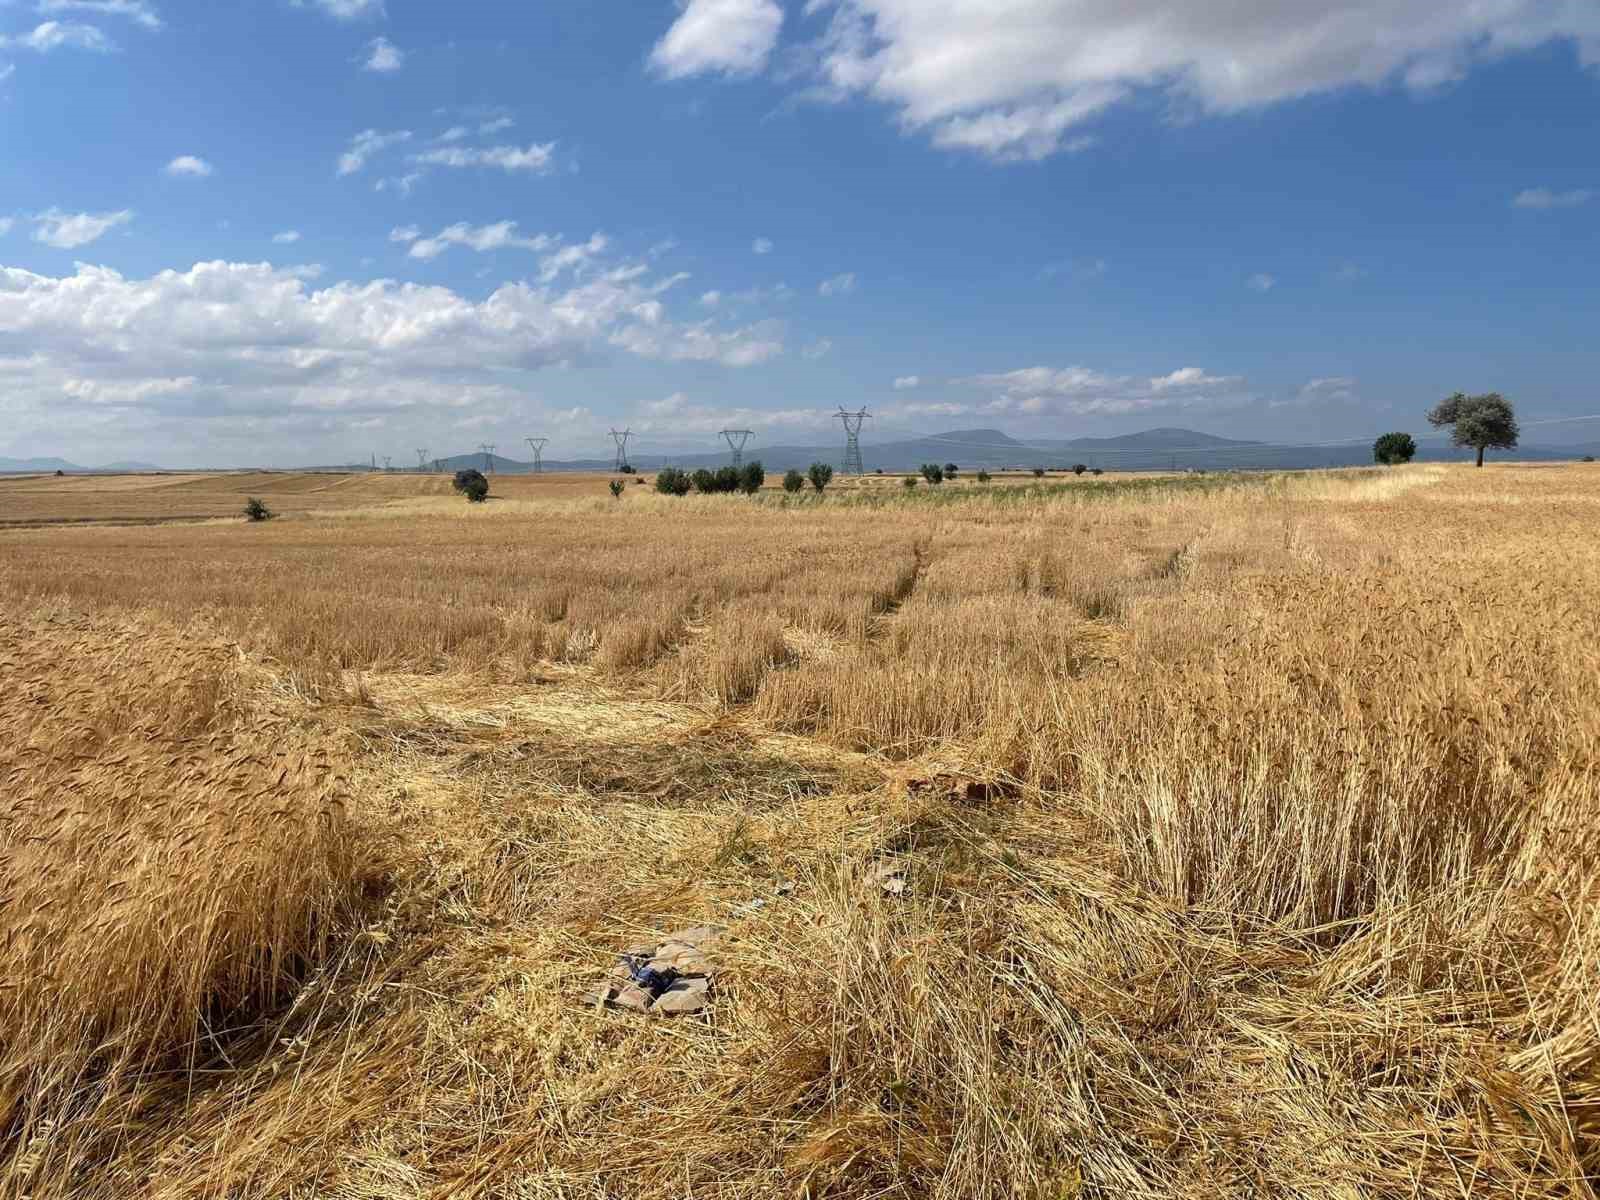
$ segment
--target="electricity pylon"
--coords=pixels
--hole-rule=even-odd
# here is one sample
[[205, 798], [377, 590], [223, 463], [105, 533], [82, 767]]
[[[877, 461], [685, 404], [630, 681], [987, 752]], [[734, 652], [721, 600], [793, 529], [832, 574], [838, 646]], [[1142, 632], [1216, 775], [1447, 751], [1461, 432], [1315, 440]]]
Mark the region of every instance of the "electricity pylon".
[[609, 431], [615, 442], [617, 447], [614, 469], [621, 472], [627, 467], [626, 444], [631, 435], [631, 430], [617, 431], [613, 428]]
[[385, 473], [389, 472], [391, 468], [392, 456], [386, 455], [382, 457]]
[[493, 444], [480, 444], [480, 450], [485, 454], [485, 469], [486, 473], [493, 473], [493, 458], [496, 446]]
[[419, 463], [418, 469], [419, 473], [424, 473], [426, 469], [428, 451], [424, 448], [420, 448], [416, 450]]
[[870, 419], [870, 415], [865, 407], [855, 413], [850, 413], [841, 406], [835, 417], [843, 422], [846, 434], [846, 445], [843, 463], [841, 469], [843, 473], [861, 475], [865, 473], [859, 442], [859, 434], [865, 420]]
[[720, 435], [727, 440], [732, 452], [732, 466], [737, 467], [742, 466], [742, 452], [749, 439], [754, 434], [750, 430], [723, 430]]
[[542, 449], [550, 439], [541, 437], [527, 437], [526, 441], [533, 453], [533, 472], [542, 474]]

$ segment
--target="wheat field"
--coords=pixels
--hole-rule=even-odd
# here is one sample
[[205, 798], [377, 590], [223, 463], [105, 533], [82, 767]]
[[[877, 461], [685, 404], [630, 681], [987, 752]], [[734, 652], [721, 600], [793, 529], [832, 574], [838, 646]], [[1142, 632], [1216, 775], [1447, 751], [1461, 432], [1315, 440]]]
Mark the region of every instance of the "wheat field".
[[[1105, 1197], [1589, 1197], [1600, 1176], [1600, 474], [1592, 466], [1501, 466], [905, 489], [890, 477], [807, 497], [607, 495], [603, 479], [497, 486], [497, 502], [467, 506], [441, 480], [310, 476], [265, 524], [225, 518], [259, 480], [202, 476], [200, 508], [117, 481], [35, 480], [0, 538], [0, 954], [0, 1195], [19, 1197]], [[707, 923], [725, 929], [710, 1006], [674, 1019], [597, 1008], [582, 998], [639, 941]]]

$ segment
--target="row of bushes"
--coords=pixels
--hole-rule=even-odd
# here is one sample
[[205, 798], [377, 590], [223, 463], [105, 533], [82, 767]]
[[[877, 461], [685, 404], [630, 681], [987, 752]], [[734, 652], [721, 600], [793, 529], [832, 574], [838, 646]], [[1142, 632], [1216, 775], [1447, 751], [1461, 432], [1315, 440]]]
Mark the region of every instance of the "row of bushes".
[[703, 494], [728, 494], [740, 492], [753, 496], [765, 484], [765, 472], [762, 464], [758, 459], [740, 467], [726, 466], [713, 471], [702, 468], [691, 473], [676, 467], [662, 467], [657, 474], [654, 484], [658, 493], [680, 496], [688, 494], [691, 489]]

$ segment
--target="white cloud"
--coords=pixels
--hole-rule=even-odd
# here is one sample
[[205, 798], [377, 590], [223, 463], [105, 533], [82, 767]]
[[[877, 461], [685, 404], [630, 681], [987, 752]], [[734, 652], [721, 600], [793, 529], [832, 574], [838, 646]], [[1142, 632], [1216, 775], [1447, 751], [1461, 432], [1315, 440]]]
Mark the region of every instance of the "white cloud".
[[96, 27], [78, 23], [49, 21], [40, 24], [27, 33], [8, 36], [0, 34], [0, 49], [13, 48], [45, 53], [64, 47], [106, 53], [116, 49], [116, 45]]
[[0, 236], [4, 236], [9, 233], [14, 224], [13, 218], [0, 218]]
[[6, 64], [0, 67], [0, 83], [4, 82], [12, 76], [15, 72], [15, 68], [14, 64]]
[[489, 136], [513, 127], [515, 123], [514, 119], [508, 116], [501, 116], [481, 123], [478, 128], [480, 136]]
[[842, 273], [821, 282], [818, 287], [818, 294], [824, 297], [848, 294], [855, 290], [856, 282], [856, 276], [852, 273]]
[[296, 243], [301, 240], [302, 234], [296, 230], [286, 230], [273, 235], [272, 239], [273, 243], [285, 245]]
[[700, 304], [705, 307], [711, 308], [715, 308], [720, 304], [722, 296], [722, 292], [715, 290], [704, 292], [700, 298]]
[[[348, 21], [371, 18], [379, 18], [386, 15], [384, 0], [310, 0], [313, 5], [337, 20]], [[308, 0], [294, 0], [296, 7], [304, 7]]]
[[661, 75], [672, 80], [703, 73], [719, 73], [736, 76], [755, 74], [764, 68], [777, 41], [784, 18], [783, 10], [775, 0], [686, 0], [677, 19], [651, 51], [650, 64]]
[[1544, 188], [1525, 189], [1513, 198], [1513, 205], [1517, 207], [1542, 210], [1547, 209], [1574, 207], [1586, 204], [1595, 197], [1596, 193], [1588, 189], [1575, 189], [1563, 191], [1554, 191]]
[[1367, 273], [1365, 269], [1357, 264], [1347, 262], [1342, 264], [1334, 273], [1334, 278], [1337, 282], [1346, 283], [1351, 283], [1365, 277]]
[[957, 381], [990, 393], [994, 399], [963, 411], [990, 414], [1125, 414], [1160, 409], [1214, 409], [1236, 407], [1254, 401], [1241, 376], [1215, 376], [1198, 367], [1183, 367], [1161, 376], [1117, 376], [1078, 366], [1062, 368], [1032, 367], [999, 374], [981, 375]]
[[1246, 282], [1247, 286], [1259, 292], [1268, 292], [1276, 285], [1277, 279], [1272, 275], [1264, 272], [1252, 275]]
[[[1228, 114], [1348, 87], [1379, 88], [1398, 84], [1418, 92], [1446, 84], [1482, 62], [1557, 40], [1575, 40], [1581, 62], [1600, 65], [1600, 5], [1572, 0], [1500, 0], [1450, 4], [1421, 0], [1008, 0], [1002, 20], [989, 0], [808, 0], [807, 13], [828, 13], [828, 30], [810, 50], [827, 96], [866, 96], [892, 107], [905, 130], [926, 133], [938, 145], [971, 150], [996, 159], [1032, 159], [1082, 146], [1083, 127], [1111, 108], [1155, 93], [1179, 113]], [[760, 58], [752, 55], [744, 66], [758, 70]]]
[[433, 139], [437, 143], [448, 143], [463, 140], [469, 136], [470, 131], [466, 126], [456, 125], [448, 129]]
[[413, 188], [424, 176], [424, 172], [410, 172], [399, 176], [381, 178], [374, 185], [375, 190], [381, 192], [391, 190], [397, 191], [403, 196], [409, 196]]
[[764, 361], [783, 350], [780, 332], [770, 328], [719, 330], [668, 321], [660, 300], [675, 280], [653, 279], [634, 263], [592, 272], [562, 288], [507, 282], [478, 302], [448, 288], [381, 280], [315, 286], [301, 270], [256, 263], [207, 262], [138, 279], [85, 263], [61, 278], [0, 267], [0, 365], [7, 370], [7, 432], [13, 436], [62, 427], [114, 403], [130, 410], [117, 418], [130, 438], [195, 439], [197, 423], [239, 440], [244, 455], [258, 455], [273, 437], [293, 455], [310, 432], [322, 436], [401, 410], [431, 424], [500, 407], [514, 417], [526, 402], [529, 373], [557, 365], [580, 366], [623, 350], [657, 359], [705, 361], [740, 366]]
[[38, 0], [36, 8], [40, 14], [79, 11], [126, 17], [146, 29], [157, 30], [162, 28], [163, 22], [155, 11], [141, 0]]
[[1356, 379], [1349, 377], [1326, 377], [1309, 380], [1293, 398], [1270, 401], [1269, 408], [1310, 407], [1335, 403], [1352, 403], [1358, 400]]
[[517, 232], [517, 222], [508, 220], [475, 228], [465, 223], [453, 224], [431, 237], [421, 237], [416, 227], [408, 226], [391, 230], [390, 241], [410, 243], [409, 256], [426, 261], [437, 257], [452, 246], [462, 246], [481, 252], [512, 248], [540, 252], [547, 250], [559, 244], [560, 239], [546, 234], [524, 237]]
[[757, 237], [752, 244], [752, 252], [757, 255], [767, 255], [773, 250], [774, 244], [770, 239], [763, 237]]
[[94, 242], [111, 229], [131, 221], [134, 213], [130, 210], [99, 214], [82, 213], [70, 214], [53, 208], [31, 217], [36, 226], [32, 240], [60, 249], [72, 249]]
[[645, 402], [627, 422], [636, 433], [675, 435], [689, 433], [716, 434], [725, 429], [740, 427], [759, 431], [776, 426], [787, 429], [827, 429], [833, 416], [829, 410], [815, 408], [774, 410], [743, 407], [719, 408], [695, 403], [687, 393], [676, 392], [661, 400]]
[[409, 156], [409, 161], [423, 165], [434, 165], [455, 168], [478, 167], [494, 167], [509, 171], [524, 170], [547, 174], [553, 167], [552, 161], [555, 142], [540, 144], [531, 144], [525, 148], [508, 145], [485, 148], [473, 148], [449, 146], [427, 151]]
[[368, 44], [369, 55], [363, 65], [363, 70], [380, 73], [390, 73], [399, 71], [403, 65], [406, 54], [382, 35], [371, 40]]
[[374, 129], [367, 129], [354, 136], [349, 147], [338, 159], [337, 173], [341, 176], [357, 173], [363, 169], [370, 158], [391, 146], [411, 140], [412, 133], [409, 129], [384, 133]]
[[907, 390], [914, 389], [920, 386], [921, 380], [919, 376], [913, 375], [894, 378], [893, 387], [896, 390]]
[[819, 360], [827, 356], [832, 350], [834, 344], [830, 338], [819, 338], [802, 350], [803, 357], [809, 360]]
[[182, 155], [171, 160], [163, 169], [166, 174], [174, 176], [207, 177], [213, 174], [213, 167], [208, 161], [192, 155]]

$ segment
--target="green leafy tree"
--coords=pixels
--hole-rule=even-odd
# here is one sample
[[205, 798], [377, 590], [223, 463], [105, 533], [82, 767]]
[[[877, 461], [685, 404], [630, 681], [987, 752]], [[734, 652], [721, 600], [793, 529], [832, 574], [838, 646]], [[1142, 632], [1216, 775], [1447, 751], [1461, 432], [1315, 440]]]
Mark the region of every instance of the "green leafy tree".
[[795, 468], [791, 468], [784, 474], [783, 485], [785, 492], [792, 494], [800, 492], [806, 484], [805, 476]]
[[658, 493], [682, 497], [692, 489], [692, 479], [688, 473], [676, 467], [662, 467], [655, 476], [655, 488]]
[[1517, 446], [1520, 432], [1512, 404], [1497, 392], [1471, 396], [1457, 392], [1428, 411], [1427, 418], [1434, 427], [1451, 427], [1453, 445], [1475, 448], [1477, 452], [1476, 465], [1481, 468], [1486, 448], [1513, 449]]
[[614, 499], [619, 500], [625, 489], [625, 485], [623, 481], [619, 479], [612, 479], [609, 483], [609, 490]]
[[695, 490], [702, 494], [712, 493], [715, 489], [715, 474], [706, 468], [700, 468], [693, 472], [692, 481]]
[[1072, 468], [1072, 472], [1076, 475], [1080, 476], [1085, 473], [1088, 469], [1087, 465], [1082, 463], [1075, 463]]
[[1045, 473], [1045, 469], [1041, 467], [1033, 467], [1032, 472], [1035, 478], [1042, 478]]
[[1417, 448], [1414, 438], [1407, 432], [1391, 432], [1381, 436], [1375, 441], [1373, 450], [1375, 462], [1385, 465], [1394, 465], [1406, 463], [1412, 460], [1416, 453]]
[[452, 484], [454, 490], [466, 496], [469, 502], [482, 503], [487, 499], [489, 492], [489, 482], [481, 472], [473, 467], [455, 472]]
[[247, 520], [253, 522], [265, 521], [273, 518], [275, 514], [271, 511], [263, 501], [258, 498], [252, 497], [248, 498], [244, 510], [244, 514]]
[[763, 464], [760, 460], [755, 460], [743, 465], [740, 474], [740, 481], [739, 488], [747, 495], [755, 495], [764, 485], [766, 476]]
[[975, 479], [981, 484], [987, 484], [991, 479], [990, 473], [985, 470], [981, 469], [976, 474]]
[[920, 469], [922, 476], [930, 485], [942, 484], [944, 478], [944, 469], [937, 463], [923, 463]]
[[952, 480], [957, 478], [959, 468], [957, 464], [950, 462], [943, 465], [943, 473], [945, 478]]
[[821, 462], [813, 462], [808, 470], [807, 476], [816, 492], [821, 494], [831, 481], [834, 473], [831, 465]]
[[905, 489], [910, 490], [914, 490], [918, 485], [919, 481], [917, 477], [913, 476], [908, 476], [903, 479], [902, 484]]

